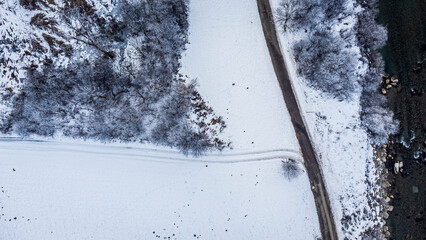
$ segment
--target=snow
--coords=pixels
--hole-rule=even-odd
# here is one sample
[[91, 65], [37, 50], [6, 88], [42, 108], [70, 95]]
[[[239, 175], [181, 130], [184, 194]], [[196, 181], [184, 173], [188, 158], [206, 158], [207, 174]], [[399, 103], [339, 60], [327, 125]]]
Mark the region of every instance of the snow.
[[[303, 36], [303, 33], [295, 32], [283, 34], [281, 30], [276, 23], [280, 45], [298, 102], [303, 117], [319, 159], [329, 196], [339, 238], [362, 239], [362, 233], [368, 229], [376, 229], [376, 224], [380, 223], [380, 211], [370, 206], [368, 201], [369, 191], [369, 186], [366, 180], [373, 182], [379, 176], [371, 170], [375, 168], [373, 161], [373, 149], [369, 142], [367, 134], [361, 125], [360, 116], [359, 91], [354, 92], [354, 101], [341, 101], [329, 98], [323, 94], [307, 86], [303, 78], [296, 73], [296, 65], [292, 51], [292, 44]], [[350, 216], [349, 227], [345, 227], [343, 232], [341, 220], [343, 215]], [[280, 0], [270, 0], [273, 11], [278, 8]], [[347, 50], [360, 52], [353, 47]], [[356, 21], [351, 17], [348, 21]]]
[[183, 67], [181, 73], [198, 79], [200, 92], [217, 114], [225, 117], [227, 127], [222, 137], [232, 142], [232, 148], [219, 153], [215, 152], [199, 158], [185, 157], [173, 149], [145, 144], [103, 144], [90, 141], [83, 142], [75, 140], [25, 141], [18, 139], [0, 139], [0, 239], [169, 239], [296, 239], [317, 239], [320, 235], [318, 219], [308, 179], [302, 164], [298, 164], [302, 173], [294, 179], [289, 179], [283, 174], [282, 160], [293, 159], [302, 162], [300, 151], [270, 59], [262, 31], [255, 1], [195, 0], [190, 2], [190, 43], [182, 61]]
[[108, 145], [72, 142], [42, 142], [8, 141], [3, 139], [0, 143], [0, 207], [0, 239], [156, 239], [157, 234], [160, 238], [183, 239], [312, 239], [320, 236], [315, 207], [306, 174], [302, 174], [291, 181], [283, 176], [280, 160], [263, 160], [248, 162], [222, 163], [182, 161], [170, 161], [176, 153], [170, 150], [167, 158], [166, 149], [157, 149], [157, 154], [135, 145]]
[[[0, 239], [152, 239], [168, 237], [180, 239], [194, 238], [207, 239], [313, 239], [320, 235], [316, 211], [306, 172], [291, 181], [283, 176], [281, 160], [291, 158], [302, 162], [300, 151], [264, 39], [255, 1], [191, 0], [190, 5], [190, 43], [182, 59], [182, 74], [198, 79], [199, 91], [218, 115], [223, 116], [227, 126], [221, 138], [232, 142], [232, 148], [197, 159], [183, 156], [173, 150], [150, 145], [84, 143], [75, 141], [45, 142], [0, 141], [0, 230]], [[365, 180], [373, 181], [377, 177], [372, 170], [373, 150], [359, 120], [359, 92], [355, 93], [354, 101], [348, 102], [329, 99], [317, 91], [309, 88], [297, 74], [291, 50], [292, 43], [303, 35], [294, 34], [278, 34], [286, 63], [302, 112], [321, 164], [340, 238], [359, 239], [363, 231], [375, 226], [374, 219], [379, 220], [380, 208], [370, 207], [367, 198], [369, 187]], [[32, 16], [13, 1], [7, 1], [0, 9], [1, 18], [0, 33], [11, 33], [10, 39], [29, 39], [32, 30], [23, 24]], [[37, 62], [37, 58], [25, 58], [22, 52], [3, 51], [1, 56], [9, 61], [7, 67], [14, 66], [19, 79], [25, 75], [19, 70], [31, 61]], [[11, 70], [0, 77], [1, 92], [8, 87], [19, 90], [19, 82], [10, 81]], [[97, 1], [93, 1], [103, 14], [112, 11]], [[341, 224], [342, 215], [350, 216], [350, 227]], [[0, 116], [8, 114], [8, 107], [0, 104]], [[271, 0], [273, 10], [278, 6], [279, 0]], [[337, 24], [334, 29], [338, 30], [345, 26]], [[344, 28], [353, 27], [352, 22]]]
[[182, 74], [199, 80], [199, 92], [219, 116], [223, 116], [227, 125], [222, 138], [232, 142], [234, 150], [266, 150], [283, 147], [297, 150], [299, 148], [278, 82], [276, 78], [265, 41], [255, 1], [195, 0], [190, 2], [190, 12], [189, 16], [190, 26], [189, 44], [182, 60]]

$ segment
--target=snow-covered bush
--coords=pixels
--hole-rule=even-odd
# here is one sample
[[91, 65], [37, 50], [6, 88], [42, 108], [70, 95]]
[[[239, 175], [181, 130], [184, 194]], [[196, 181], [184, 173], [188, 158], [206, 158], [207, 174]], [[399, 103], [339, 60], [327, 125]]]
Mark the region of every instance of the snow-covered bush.
[[293, 46], [294, 55], [296, 60], [299, 74], [301, 74], [310, 86], [323, 92], [334, 98], [341, 100], [350, 99], [356, 84], [356, 70], [357, 60], [355, 55], [347, 46], [344, 32], [334, 31], [332, 28], [335, 24], [347, 16], [344, 0], [322, 1], [299, 0], [295, 1], [283, 0], [277, 10], [277, 20], [284, 32], [289, 30], [297, 32], [305, 37], [297, 41]]
[[308, 39], [303, 39], [299, 41], [292, 47], [295, 55], [295, 59], [298, 64], [298, 72], [308, 81], [309, 85], [315, 88], [327, 93], [333, 97], [344, 100], [350, 98], [351, 95], [355, 87], [356, 81], [355, 69], [356, 61], [351, 53], [341, 46], [345, 44], [339, 37], [335, 37], [331, 31], [316, 31], [310, 34]]

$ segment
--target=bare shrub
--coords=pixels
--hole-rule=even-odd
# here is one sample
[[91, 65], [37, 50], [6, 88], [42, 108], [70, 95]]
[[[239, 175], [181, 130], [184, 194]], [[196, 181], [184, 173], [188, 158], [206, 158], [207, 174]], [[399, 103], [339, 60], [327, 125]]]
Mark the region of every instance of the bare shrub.
[[302, 170], [299, 165], [297, 161], [292, 159], [289, 159], [285, 161], [282, 161], [283, 175], [290, 180], [291, 180], [298, 177], [302, 172]]

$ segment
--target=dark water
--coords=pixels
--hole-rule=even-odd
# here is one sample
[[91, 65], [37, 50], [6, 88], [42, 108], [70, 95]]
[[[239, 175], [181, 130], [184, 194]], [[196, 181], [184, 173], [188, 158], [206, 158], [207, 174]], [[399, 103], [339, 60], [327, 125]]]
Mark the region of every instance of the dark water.
[[[390, 194], [395, 197], [391, 204], [395, 206], [387, 222], [393, 239], [412, 239], [419, 240], [426, 239], [426, 161], [426, 96], [425, 92], [426, 72], [426, 0], [379, 0], [380, 13], [377, 20], [388, 28], [388, 41], [382, 52], [385, 62], [386, 72], [392, 75], [397, 75], [399, 82], [398, 86], [391, 89], [387, 95], [389, 107], [394, 111], [395, 116], [400, 122], [400, 132], [390, 138], [391, 142], [388, 151], [392, 156], [388, 158], [387, 165], [390, 173], [389, 179], [392, 186], [388, 189]], [[397, 175], [393, 174], [393, 164], [398, 161], [402, 161], [404, 165], [403, 172]]]

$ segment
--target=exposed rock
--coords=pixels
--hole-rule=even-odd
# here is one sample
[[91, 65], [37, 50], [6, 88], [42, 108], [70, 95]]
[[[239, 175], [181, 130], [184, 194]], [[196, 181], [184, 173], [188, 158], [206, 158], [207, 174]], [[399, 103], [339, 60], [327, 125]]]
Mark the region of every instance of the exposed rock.
[[380, 76], [383, 78], [389, 78], [389, 74], [388, 73], [384, 73], [382, 74], [381, 72]]
[[400, 169], [399, 163], [397, 161], [394, 165], [394, 173], [397, 174], [399, 173]]
[[389, 217], [389, 214], [386, 212], [383, 213], [383, 218], [386, 219], [390, 218]]

